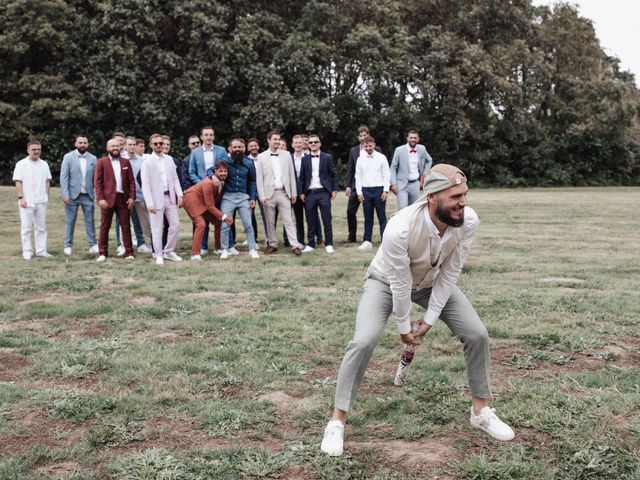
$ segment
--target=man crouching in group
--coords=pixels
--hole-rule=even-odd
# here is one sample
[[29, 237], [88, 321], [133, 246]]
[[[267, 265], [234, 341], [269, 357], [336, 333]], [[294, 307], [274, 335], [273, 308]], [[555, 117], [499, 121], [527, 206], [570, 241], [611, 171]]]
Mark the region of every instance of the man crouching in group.
[[[451, 165], [439, 164], [431, 169], [424, 181], [424, 196], [415, 203], [394, 215], [387, 225], [381, 246], [368, 269], [357, 313], [354, 337], [348, 345], [338, 373], [334, 413], [325, 430], [321, 450], [334, 457], [343, 454], [344, 426], [371, 356], [390, 314], [395, 317], [402, 342], [416, 345], [420, 343], [417, 338], [425, 335], [440, 318], [464, 345], [465, 366], [472, 397], [470, 416], [471, 425], [500, 440], [511, 440], [514, 436], [513, 430], [498, 418], [488, 404], [491, 397], [489, 373], [490, 368], [489, 341], [487, 330], [468, 300], [456, 284], [479, 223], [478, 216], [467, 204], [467, 178], [461, 170]], [[426, 309], [426, 314], [417, 324], [417, 330], [411, 333], [410, 314], [412, 301]]]

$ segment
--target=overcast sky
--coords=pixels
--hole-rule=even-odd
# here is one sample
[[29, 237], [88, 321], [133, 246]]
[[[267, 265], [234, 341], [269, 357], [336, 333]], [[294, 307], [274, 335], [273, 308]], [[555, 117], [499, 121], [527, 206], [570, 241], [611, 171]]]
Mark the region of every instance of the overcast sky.
[[[636, 85], [640, 85], [640, 0], [575, 0], [566, 2], [578, 6], [579, 15], [592, 20], [601, 45], [607, 54], [620, 58], [622, 70], [629, 70], [635, 74]], [[554, 0], [533, 0], [533, 5], [546, 5], [551, 6], [558, 2]]]

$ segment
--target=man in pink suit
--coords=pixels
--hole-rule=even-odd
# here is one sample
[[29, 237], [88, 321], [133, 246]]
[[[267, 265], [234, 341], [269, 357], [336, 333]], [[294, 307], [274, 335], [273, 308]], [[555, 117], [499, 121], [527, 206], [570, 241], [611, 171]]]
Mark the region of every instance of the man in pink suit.
[[[183, 260], [174, 252], [177, 242], [179, 227], [179, 220], [178, 207], [182, 204], [183, 194], [172, 156], [163, 153], [164, 142], [161, 134], [153, 134], [150, 138], [150, 142], [153, 152], [143, 163], [141, 167], [141, 180], [144, 199], [149, 212], [155, 261], [157, 265], [164, 265], [164, 259], [176, 262]], [[162, 241], [163, 225], [165, 216], [169, 224], [167, 241], [163, 249]]]

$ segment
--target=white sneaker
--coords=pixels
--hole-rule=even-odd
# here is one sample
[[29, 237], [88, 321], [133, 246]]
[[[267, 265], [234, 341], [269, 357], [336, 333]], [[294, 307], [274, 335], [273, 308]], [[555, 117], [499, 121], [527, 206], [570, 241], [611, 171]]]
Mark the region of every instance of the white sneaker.
[[228, 259], [230, 255], [227, 249], [225, 249], [221, 252], [220, 257], [221, 258], [219, 259], [224, 260]]
[[64, 247], [63, 251], [65, 256], [71, 256], [72, 252], [72, 248], [70, 247]]
[[131, 261], [135, 260], [135, 257], [133, 255], [129, 255], [124, 258], [125, 261]]
[[221, 249], [215, 249], [213, 253], [218, 256], [220, 256], [222, 254], [223, 250]]
[[249, 255], [251, 259], [258, 259], [260, 258], [258, 253], [256, 249], [253, 249], [249, 251]]
[[326, 248], [325, 249], [326, 253], [331, 254], [334, 252], [334, 249], [332, 245], [328, 245], [324, 247]]
[[104, 262], [106, 261], [106, 257], [107, 256], [101, 255], [97, 257], [96, 261], [102, 263], [100, 262]]
[[97, 244], [89, 248], [89, 252], [90, 254], [94, 254], [99, 253], [99, 248]]
[[23, 253], [23, 258], [28, 261], [32, 259], [32, 253]]
[[163, 256], [163, 258], [174, 262], [181, 262], [182, 260], [183, 259], [174, 252], [172, 250], [171, 252], [165, 253]]
[[248, 240], [246, 240], [241, 243], [239, 244], [242, 246], [248, 246]]
[[192, 255], [191, 257], [191, 261], [201, 261], [202, 259], [201, 255]]
[[54, 256], [46, 251], [37, 254], [37, 257], [46, 258], [51, 258]]
[[159, 255], [155, 257], [155, 264], [158, 265], [164, 265], [164, 261], [162, 256]]
[[117, 247], [117, 256], [119, 257], [124, 256], [126, 251], [124, 246], [122, 245], [121, 245]]
[[343, 454], [344, 432], [344, 425], [338, 420], [332, 420], [327, 425], [325, 429], [323, 439], [321, 445], [321, 450], [331, 456], [339, 456]]
[[473, 407], [471, 407], [470, 418], [470, 424], [474, 427], [484, 431], [494, 438], [500, 440], [507, 441], [513, 439], [515, 435], [511, 427], [499, 419], [495, 413], [495, 409], [487, 407], [485, 407], [480, 411], [480, 415], [476, 416], [473, 411]]
[[228, 249], [227, 250], [230, 255], [235, 255], [233, 256], [239, 255], [240, 252], [234, 247], [232, 247]]
[[302, 253], [308, 253], [314, 251], [314, 248], [308, 245], [307, 246], [306, 245], [302, 251]]
[[145, 244], [141, 244], [137, 249], [138, 252], [141, 253], [147, 254], [152, 253], [152, 249], [148, 246]]
[[132, 235], [133, 239], [132, 237], [132, 245], [137, 247], [138, 244], [137, 239], [135, 236], [136, 235]]
[[372, 243], [369, 241], [363, 241], [363, 243], [359, 246], [356, 248], [360, 251], [368, 251], [372, 250]]
[[205, 256], [208, 252], [208, 250], [206, 249], [201, 249], [200, 255], [203, 256]]

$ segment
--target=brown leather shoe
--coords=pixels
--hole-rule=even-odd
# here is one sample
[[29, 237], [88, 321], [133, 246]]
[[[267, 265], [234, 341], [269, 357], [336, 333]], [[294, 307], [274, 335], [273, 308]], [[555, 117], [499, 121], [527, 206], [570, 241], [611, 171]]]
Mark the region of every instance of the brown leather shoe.
[[278, 251], [277, 247], [269, 246], [268, 246], [266, 250], [267, 255], [268, 254], [272, 254]]
[[292, 251], [296, 256], [300, 256], [302, 253], [300, 249], [301, 248], [296, 247], [292, 249]]

